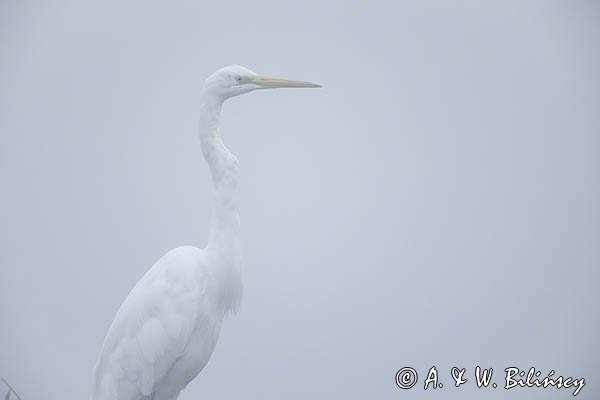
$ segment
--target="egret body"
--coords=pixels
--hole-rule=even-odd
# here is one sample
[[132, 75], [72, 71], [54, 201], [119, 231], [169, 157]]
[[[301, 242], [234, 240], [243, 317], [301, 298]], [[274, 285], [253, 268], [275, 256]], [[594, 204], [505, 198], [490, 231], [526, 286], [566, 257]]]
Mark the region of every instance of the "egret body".
[[238, 205], [238, 160], [224, 145], [219, 132], [220, 113], [223, 102], [229, 98], [258, 89], [289, 87], [320, 87], [311, 83], [260, 76], [242, 66], [229, 66], [216, 71], [207, 79], [201, 92], [200, 121], [200, 137], [202, 152], [209, 167], [214, 188], [215, 211], [207, 246], [203, 250], [192, 246], [184, 246], [173, 249], [159, 259], [133, 288], [119, 309], [107, 333], [95, 370], [92, 400], [136, 400], [141, 399], [164, 400], [176, 399], [189, 382], [195, 378], [207, 363], [215, 347], [224, 317], [237, 310], [242, 294], [242, 257], [239, 231], [240, 225]]

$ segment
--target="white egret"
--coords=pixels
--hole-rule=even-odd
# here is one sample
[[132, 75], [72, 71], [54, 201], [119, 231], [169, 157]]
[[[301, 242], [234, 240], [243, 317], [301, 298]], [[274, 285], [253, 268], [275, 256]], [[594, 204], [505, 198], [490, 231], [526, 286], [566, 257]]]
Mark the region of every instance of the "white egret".
[[290, 87], [320, 87], [313, 83], [260, 76], [242, 66], [229, 66], [216, 71], [206, 81], [201, 93], [200, 134], [202, 153], [209, 166], [215, 193], [215, 212], [207, 245], [203, 250], [189, 245], [173, 249], [156, 262], [131, 291], [119, 309], [108, 331], [95, 370], [92, 400], [136, 400], [141, 399], [164, 400], [176, 399], [181, 391], [196, 377], [209, 360], [217, 341], [223, 318], [237, 309], [242, 295], [241, 267], [242, 259], [239, 232], [238, 189], [238, 161], [224, 145], [219, 132], [220, 110], [226, 99], [258, 89]]

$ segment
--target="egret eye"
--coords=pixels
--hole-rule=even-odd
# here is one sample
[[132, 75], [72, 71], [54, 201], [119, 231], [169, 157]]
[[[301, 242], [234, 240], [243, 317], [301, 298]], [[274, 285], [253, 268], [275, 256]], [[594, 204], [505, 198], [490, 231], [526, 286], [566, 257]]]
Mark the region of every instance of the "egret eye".
[[236, 76], [235, 80], [238, 82], [241, 82], [242, 81], [242, 77], [240, 76]]

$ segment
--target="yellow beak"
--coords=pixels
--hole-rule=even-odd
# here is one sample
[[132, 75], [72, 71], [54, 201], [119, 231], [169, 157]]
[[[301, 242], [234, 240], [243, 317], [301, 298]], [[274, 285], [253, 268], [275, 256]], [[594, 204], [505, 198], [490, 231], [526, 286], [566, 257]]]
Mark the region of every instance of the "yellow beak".
[[309, 87], [314, 88], [323, 86], [309, 82], [299, 81], [277, 78], [262, 76], [255, 76], [251, 79], [251, 83], [252, 83], [265, 88], [282, 88], [286, 87], [295, 88]]

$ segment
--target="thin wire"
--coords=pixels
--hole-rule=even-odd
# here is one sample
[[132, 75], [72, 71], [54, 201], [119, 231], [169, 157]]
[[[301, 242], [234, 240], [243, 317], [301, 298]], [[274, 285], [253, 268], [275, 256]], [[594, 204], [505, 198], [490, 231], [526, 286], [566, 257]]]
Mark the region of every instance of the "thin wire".
[[12, 387], [4, 378], [0, 378], [1, 381], [9, 388], [10, 392], [11, 392], [16, 396], [18, 400], [22, 400], [20, 396], [18, 394]]

